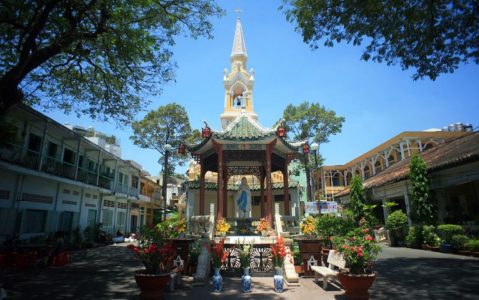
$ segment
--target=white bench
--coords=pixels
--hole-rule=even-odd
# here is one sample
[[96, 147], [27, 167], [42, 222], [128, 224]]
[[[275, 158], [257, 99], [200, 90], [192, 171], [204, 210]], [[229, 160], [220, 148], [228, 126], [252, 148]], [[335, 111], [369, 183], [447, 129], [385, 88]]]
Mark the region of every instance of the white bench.
[[330, 279], [335, 279], [338, 273], [334, 268], [336, 267], [340, 269], [344, 269], [346, 263], [344, 259], [341, 254], [333, 250], [330, 250], [328, 256], [327, 262], [329, 267], [321, 266], [311, 266], [311, 270], [315, 271], [315, 281], [319, 280], [318, 279], [318, 275], [321, 275], [323, 278], [323, 289], [327, 289], [328, 281]]

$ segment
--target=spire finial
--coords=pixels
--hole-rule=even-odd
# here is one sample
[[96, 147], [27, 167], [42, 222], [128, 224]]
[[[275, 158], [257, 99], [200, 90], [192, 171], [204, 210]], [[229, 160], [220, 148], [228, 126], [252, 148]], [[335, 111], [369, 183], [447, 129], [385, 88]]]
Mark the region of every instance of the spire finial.
[[236, 8], [235, 11], [235, 12], [237, 15], [237, 19], [240, 19], [240, 14], [244, 11], [240, 8]]

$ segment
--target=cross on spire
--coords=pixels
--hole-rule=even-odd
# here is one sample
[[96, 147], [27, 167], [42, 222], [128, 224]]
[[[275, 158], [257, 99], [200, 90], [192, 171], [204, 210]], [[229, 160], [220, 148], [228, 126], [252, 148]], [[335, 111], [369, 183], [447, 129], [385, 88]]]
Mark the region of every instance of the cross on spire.
[[240, 14], [244, 11], [242, 9], [238, 8], [236, 8], [235, 11], [236, 14], [237, 12], [237, 18], [239, 19], [240, 18]]

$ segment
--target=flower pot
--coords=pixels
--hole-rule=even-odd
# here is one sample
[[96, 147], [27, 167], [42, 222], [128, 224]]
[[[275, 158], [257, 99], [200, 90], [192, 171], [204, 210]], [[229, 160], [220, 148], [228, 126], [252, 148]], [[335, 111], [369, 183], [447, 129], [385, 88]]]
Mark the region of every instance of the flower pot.
[[303, 273], [303, 269], [301, 265], [295, 265], [295, 270], [298, 275]]
[[454, 249], [452, 245], [450, 244], [443, 243], [440, 247], [440, 251], [444, 253], [452, 253]]
[[274, 278], [274, 291], [278, 293], [282, 293], [284, 290], [284, 281], [283, 272], [281, 267], [275, 267], [275, 274], [273, 280]]
[[251, 268], [243, 268], [243, 272], [244, 272], [243, 276], [241, 278], [242, 286], [242, 290], [244, 293], [248, 293], [251, 292], [251, 277], [249, 274], [249, 269]]
[[375, 273], [371, 274], [362, 274], [358, 275], [346, 273], [338, 273], [337, 277], [339, 281], [343, 287], [345, 291], [345, 295], [347, 299], [361, 300], [365, 299], [369, 299], [368, 291], [375, 279], [376, 275]]
[[212, 276], [213, 292], [221, 292], [222, 288], [222, 277], [220, 273], [220, 269], [219, 267], [215, 267], [214, 270], [214, 275]]
[[140, 295], [141, 299], [163, 299], [163, 293], [165, 288], [169, 282], [171, 273], [170, 272], [157, 274], [150, 274], [145, 271], [147, 270], [140, 270], [135, 272], [134, 277], [135, 275], [135, 280], [137, 284], [141, 291]]

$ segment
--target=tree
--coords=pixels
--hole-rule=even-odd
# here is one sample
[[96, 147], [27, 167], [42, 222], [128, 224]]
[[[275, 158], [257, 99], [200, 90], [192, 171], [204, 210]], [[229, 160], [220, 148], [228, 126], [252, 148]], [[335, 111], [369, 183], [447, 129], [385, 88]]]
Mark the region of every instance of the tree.
[[124, 123], [131, 121], [136, 113], [149, 102], [139, 98], [146, 93], [156, 94], [161, 91], [161, 85], [172, 80], [175, 66], [171, 61], [172, 52], [171, 48], [175, 43], [174, 36], [187, 31], [194, 38], [201, 36], [211, 37], [212, 25], [207, 18], [211, 16], [220, 16], [223, 12], [214, 2], [203, 0], [125, 1], [103, 0], [75, 0], [63, 1], [53, 0], [37, 1], [27, 0], [23, 1], [5, 0], [0, 6], [0, 118], [10, 108], [21, 103], [36, 104], [46, 108], [58, 107], [67, 112], [73, 111], [103, 120], [112, 118]]
[[354, 175], [351, 181], [350, 186], [350, 192], [349, 196], [350, 198], [350, 202], [349, 207], [353, 215], [354, 221], [357, 222], [364, 216], [365, 205], [363, 185], [360, 176]]
[[[296, 106], [291, 104], [286, 107], [283, 113], [283, 117], [282, 121], [287, 131], [288, 138], [299, 141], [306, 140], [320, 144], [328, 142], [328, 138], [330, 135], [334, 135], [340, 132], [344, 121], [344, 117], [336, 116], [336, 112], [329, 110], [317, 103], [304, 102]], [[308, 200], [312, 199], [310, 183], [310, 174], [311, 160], [309, 156], [305, 156], [300, 160], [303, 166], [306, 174], [307, 184], [307, 194]], [[323, 160], [319, 155], [319, 163]]]
[[134, 134], [129, 138], [133, 143], [143, 148], [155, 150], [159, 152], [161, 156], [160, 159], [164, 160], [166, 155], [165, 146], [167, 144], [171, 145], [172, 149], [168, 155], [168, 165], [172, 167], [168, 169], [168, 173], [174, 174], [174, 166], [178, 164], [181, 165], [184, 163], [185, 157], [181, 156], [176, 150], [183, 141], [190, 139], [193, 132], [191, 128], [187, 113], [184, 107], [175, 103], [171, 103], [164, 106], [160, 106], [157, 110], [150, 111], [143, 119], [132, 123], [132, 126]]
[[389, 65], [399, 62], [403, 70], [413, 68], [416, 72], [413, 76], [414, 80], [425, 77], [435, 80], [441, 73], [453, 73], [460, 63], [471, 62], [479, 63], [479, 20], [477, 16], [479, 9], [479, 2], [475, 0], [403, 1], [331, 1], [309, 0], [284, 0], [284, 5], [279, 8], [285, 12], [287, 20], [296, 23], [296, 30], [300, 32], [305, 42], [310, 44], [313, 49], [317, 49], [320, 42], [329, 47], [344, 41], [357, 46], [366, 43], [361, 59], [366, 61], [370, 59], [376, 62], [385, 62]]
[[[157, 150], [160, 154], [160, 158], [163, 162], [163, 174], [162, 193], [164, 204], [164, 221], [166, 218], [166, 188], [168, 175], [174, 174], [175, 164], [183, 165], [185, 158], [179, 154], [176, 150], [182, 142], [192, 138], [192, 131], [187, 113], [183, 106], [172, 103], [164, 106], [160, 106], [157, 110], [150, 111], [141, 121], [132, 122], [132, 126], [134, 133], [130, 138], [134, 144], [143, 148]], [[167, 149], [166, 145], [171, 145], [171, 150]]]
[[431, 196], [430, 192], [429, 181], [427, 175], [427, 170], [425, 161], [417, 154], [412, 156], [409, 166], [409, 179], [412, 185], [411, 206], [411, 217], [416, 223], [430, 225], [434, 224], [436, 219], [436, 206]]

